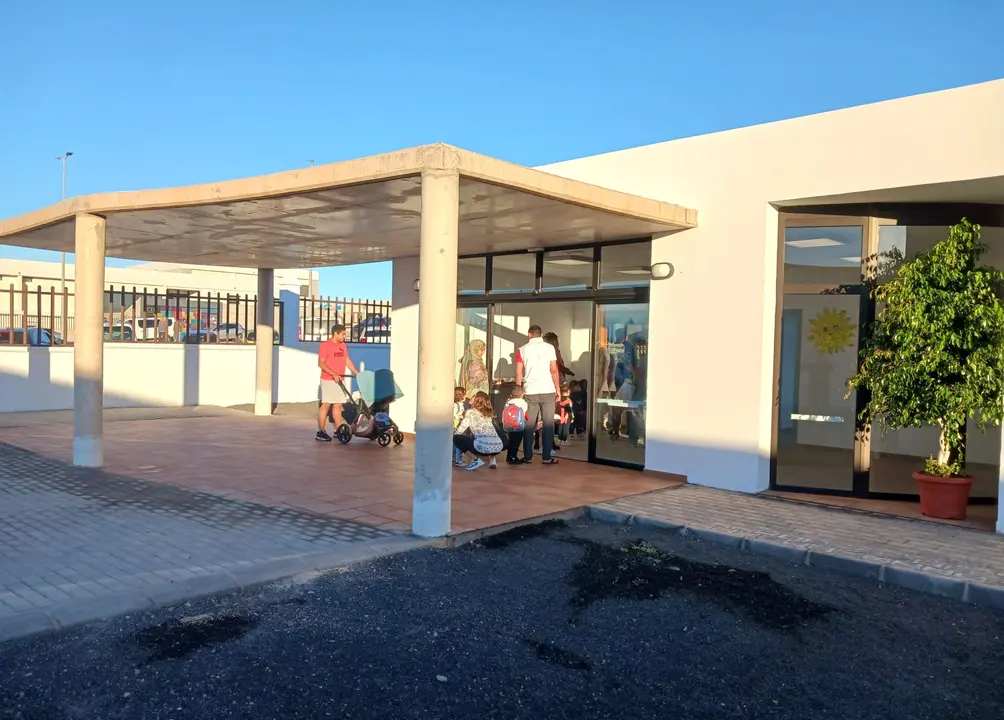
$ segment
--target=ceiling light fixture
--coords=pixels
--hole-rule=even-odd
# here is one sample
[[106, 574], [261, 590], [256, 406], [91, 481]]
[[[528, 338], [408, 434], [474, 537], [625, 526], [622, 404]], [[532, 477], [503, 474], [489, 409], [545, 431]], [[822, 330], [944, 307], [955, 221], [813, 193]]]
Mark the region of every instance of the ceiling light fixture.
[[791, 240], [786, 240], [785, 244], [792, 247], [805, 249], [810, 248], [815, 248], [839, 246], [843, 245], [842, 242], [829, 238], [809, 238], [811, 239]]

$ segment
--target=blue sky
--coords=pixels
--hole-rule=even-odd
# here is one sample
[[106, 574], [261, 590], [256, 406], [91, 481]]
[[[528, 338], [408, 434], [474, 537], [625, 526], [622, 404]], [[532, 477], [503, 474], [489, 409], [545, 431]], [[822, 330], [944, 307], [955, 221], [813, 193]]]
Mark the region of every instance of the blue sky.
[[[449, 0], [367, 2], [227, 0], [152, 2], [50, 0], [44, 3], [0, 2], [0, 218], [18, 214], [59, 200], [61, 171], [55, 157], [69, 149], [68, 194], [160, 187], [227, 179], [352, 158], [439, 140], [522, 164], [532, 165], [993, 79], [1004, 75], [1004, 3], [994, 0], [829, 2], [714, 0], [699, 3], [518, 0], [502, 3], [465, 3]], [[390, 297], [390, 266], [322, 270], [324, 294]], [[46, 256], [0, 245], [0, 258]]]

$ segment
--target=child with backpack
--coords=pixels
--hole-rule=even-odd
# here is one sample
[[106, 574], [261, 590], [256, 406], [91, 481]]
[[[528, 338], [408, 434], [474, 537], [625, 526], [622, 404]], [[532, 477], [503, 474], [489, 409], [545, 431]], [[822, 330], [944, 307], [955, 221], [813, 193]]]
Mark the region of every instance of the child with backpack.
[[524, 397], [523, 387], [515, 386], [512, 390], [502, 412], [502, 426], [508, 437], [506, 463], [511, 464], [520, 464], [524, 462], [517, 457], [520, 444], [523, 440], [525, 426], [528, 420], [528, 405]]

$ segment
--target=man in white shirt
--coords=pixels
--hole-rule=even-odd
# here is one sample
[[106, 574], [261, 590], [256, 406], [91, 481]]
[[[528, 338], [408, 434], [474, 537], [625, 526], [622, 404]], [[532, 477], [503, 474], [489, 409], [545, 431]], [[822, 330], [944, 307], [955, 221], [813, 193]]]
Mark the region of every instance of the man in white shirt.
[[554, 445], [554, 417], [556, 403], [561, 399], [559, 370], [554, 346], [543, 341], [541, 326], [534, 325], [529, 328], [529, 342], [518, 350], [516, 356], [516, 384], [523, 387], [525, 399], [529, 407], [523, 440], [524, 450], [524, 462], [530, 462], [533, 452], [533, 437], [538, 422], [543, 423], [541, 443], [542, 464], [551, 465], [559, 462], [551, 456]]

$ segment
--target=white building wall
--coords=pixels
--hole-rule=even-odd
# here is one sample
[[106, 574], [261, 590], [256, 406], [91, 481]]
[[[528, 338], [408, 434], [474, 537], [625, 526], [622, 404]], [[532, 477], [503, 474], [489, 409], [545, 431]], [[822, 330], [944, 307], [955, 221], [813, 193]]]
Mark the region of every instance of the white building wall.
[[650, 352], [653, 366], [662, 370], [649, 376], [647, 468], [686, 475], [691, 482], [744, 491], [758, 491], [768, 487], [771, 416], [774, 394], [772, 383], [778, 214], [771, 203], [867, 191], [1004, 176], [1004, 80], [964, 88], [580, 159], [540, 168], [556, 174], [698, 209], [698, 228], [654, 240], [652, 262], [667, 261], [676, 265], [674, 278], [652, 284]]
[[[227, 406], [254, 403], [256, 346], [106, 343], [104, 355], [104, 407], [175, 407], [201, 405]], [[73, 408], [73, 347], [38, 348], [0, 345], [0, 412], [55, 410], [68, 410]], [[278, 403], [314, 402], [318, 399], [319, 371], [317, 365], [317, 343], [299, 343], [274, 349], [273, 395]], [[390, 347], [386, 345], [350, 344], [350, 356], [360, 369], [376, 370], [389, 367]]]

